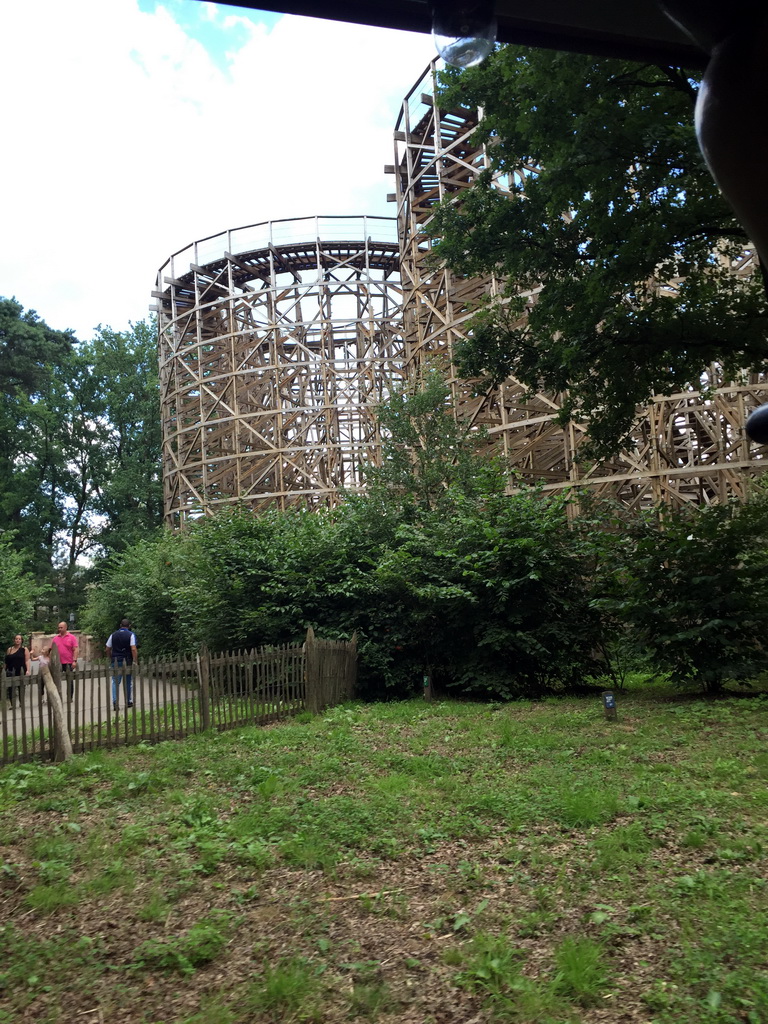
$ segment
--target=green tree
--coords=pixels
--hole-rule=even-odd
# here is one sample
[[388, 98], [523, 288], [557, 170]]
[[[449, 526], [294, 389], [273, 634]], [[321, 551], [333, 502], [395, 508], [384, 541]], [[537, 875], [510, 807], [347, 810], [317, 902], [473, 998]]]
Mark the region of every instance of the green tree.
[[25, 634], [29, 629], [33, 619], [34, 602], [38, 589], [37, 583], [33, 576], [26, 571], [24, 552], [18, 549], [16, 537], [10, 532], [0, 532], [0, 641], [5, 649], [10, 645], [14, 635], [18, 632]]
[[367, 697], [401, 696], [414, 691], [428, 665], [443, 685], [479, 696], [511, 697], [572, 686], [593, 670], [592, 647], [597, 626], [579, 550], [566, 519], [564, 501], [543, 499], [537, 494], [470, 496], [454, 488], [449, 497], [452, 514], [377, 495], [351, 497], [338, 508], [322, 512], [273, 512], [258, 516], [243, 508], [200, 519], [184, 532], [137, 544], [111, 561], [89, 602], [88, 624], [99, 636], [129, 614], [148, 654], [179, 648], [191, 651], [206, 642], [213, 649], [301, 642], [309, 625], [322, 637], [343, 638], [357, 632], [360, 643], [360, 682]]
[[[129, 618], [138, 635], [143, 654], [164, 655], [184, 650], [193, 650], [208, 639], [205, 633], [205, 609], [194, 610], [194, 599], [184, 602], [188, 579], [196, 577], [189, 558], [192, 539], [189, 534], [174, 535], [167, 531], [160, 531], [148, 539], [136, 541], [131, 547], [103, 561], [98, 568], [99, 578], [95, 586], [89, 589], [82, 620], [83, 627], [103, 643], [124, 617]], [[184, 631], [185, 607], [190, 608], [189, 617], [197, 628], [197, 632]]]
[[0, 299], [0, 390], [4, 399], [0, 407], [0, 470], [4, 483], [0, 499], [0, 526], [16, 531], [16, 543], [39, 582], [38, 603], [72, 611], [81, 603], [88, 574], [85, 560], [101, 552], [118, 552], [156, 529], [162, 521], [159, 402], [154, 324], [142, 321], [123, 333], [100, 327], [91, 343], [80, 343], [68, 332], [56, 332], [14, 300]]
[[173, 647], [191, 650], [206, 642], [213, 649], [301, 642], [309, 625], [322, 637], [347, 638], [357, 632], [360, 644], [360, 681], [367, 696], [397, 696], [412, 692], [429, 665], [443, 683], [469, 693], [507, 696], [573, 685], [589, 669], [597, 619], [588, 601], [580, 551], [569, 528], [563, 500], [544, 501], [535, 491], [506, 498], [503, 493], [504, 478], [495, 460], [474, 454], [476, 436], [453, 419], [448, 410], [448, 390], [437, 375], [429, 375], [423, 384], [397, 394], [380, 416], [386, 440], [384, 465], [370, 473], [375, 483], [365, 495], [351, 495], [332, 510], [254, 513], [241, 507], [201, 519], [180, 534], [138, 543], [105, 565], [101, 584], [89, 600], [88, 622], [99, 635], [123, 615], [130, 614], [149, 654]]
[[486, 172], [474, 186], [437, 209], [430, 231], [440, 240], [436, 254], [461, 275], [473, 276], [495, 271], [508, 280], [509, 305], [481, 310], [459, 357], [464, 373], [498, 383], [511, 373], [534, 390], [568, 392], [563, 416], [589, 417], [593, 455], [607, 454], [626, 441], [636, 407], [656, 393], [671, 393], [697, 381], [710, 362], [721, 362], [726, 374], [766, 364], [768, 318], [761, 274], [747, 281], [730, 272], [748, 248], [748, 241], [706, 170], [695, 139], [693, 114], [699, 78], [680, 69], [505, 46], [477, 68], [446, 73], [442, 106], [482, 107], [484, 114], [477, 136], [487, 143], [495, 174], [509, 177], [511, 196], [497, 189]]
[[65, 438], [67, 365], [72, 357], [74, 339], [70, 333], [52, 330], [32, 311], [25, 311], [14, 299], [0, 299], [0, 390], [3, 399], [0, 405], [0, 475], [4, 483], [0, 495], [0, 526], [15, 531], [17, 549], [25, 552], [28, 567], [39, 574], [48, 574], [55, 554], [57, 532], [62, 528], [64, 496], [61, 485], [66, 472]]
[[74, 338], [70, 331], [57, 331], [52, 329], [32, 310], [25, 310], [16, 300], [0, 297], [0, 392], [7, 398], [14, 398], [19, 392], [30, 395], [36, 392], [47, 369], [64, 361], [72, 349]]
[[378, 419], [382, 436], [382, 465], [368, 468], [367, 477], [374, 490], [415, 501], [422, 510], [444, 507], [452, 490], [468, 494], [498, 493], [504, 489], [505, 476], [499, 459], [480, 453], [482, 434], [468, 424], [457, 421], [452, 413], [452, 398], [450, 389], [436, 370], [430, 370], [420, 379], [394, 392], [387, 403], [378, 409]]
[[395, 544], [383, 553], [373, 575], [381, 618], [387, 623], [404, 665], [431, 668], [442, 685], [476, 696], [512, 697], [537, 695], [580, 683], [596, 668], [591, 655], [599, 619], [591, 606], [584, 564], [567, 522], [566, 503], [560, 499], [544, 499], [534, 490], [507, 496], [472, 497], [452, 492], [453, 515], [434, 512], [399, 527]]
[[160, 526], [163, 514], [161, 467], [160, 399], [158, 374], [156, 329], [153, 320], [130, 325], [128, 331], [118, 332], [109, 327], [98, 327], [93, 341], [80, 348], [79, 354], [87, 367], [87, 380], [81, 381], [81, 388], [87, 387], [85, 406], [97, 411], [100, 427], [96, 465], [92, 469], [97, 495], [93, 508], [104, 524], [95, 536], [99, 546], [107, 552], [121, 551]]
[[162, 495], [160, 473], [160, 427], [156, 337], [152, 321], [131, 325], [126, 332], [100, 326], [90, 342], [77, 344], [66, 365], [63, 384], [56, 378], [50, 387], [63, 392], [59, 396], [51, 389], [45, 409], [60, 409], [57, 437], [62, 456], [58, 477], [60, 501], [54, 563], [59, 603], [71, 609], [82, 604], [82, 587], [93, 574], [83, 570], [83, 560], [101, 555], [110, 557], [157, 530], [162, 522]]

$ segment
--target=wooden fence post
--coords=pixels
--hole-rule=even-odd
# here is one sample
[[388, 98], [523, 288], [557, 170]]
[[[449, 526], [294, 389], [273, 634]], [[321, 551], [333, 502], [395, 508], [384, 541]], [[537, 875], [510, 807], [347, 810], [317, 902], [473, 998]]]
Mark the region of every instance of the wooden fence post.
[[64, 714], [63, 704], [60, 693], [61, 679], [61, 665], [57, 645], [51, 645], [50, 666], [41, 665], [40, 670], [44, 683], [49, 703], [53, 711], [54, 727], [54, 761], [64, 761], [70, 759], [73, 755], [72, 744]]
[[320, 690], [319, 651], [313, 628], [309, 626], [307, 630], [305, 646], [306, 709], [314, 713], [319, 713], [322, 708], [322, 697]]
[[197, 656], [197, 668], [200, 687], [200, 699], [201, 723], [203, 731], [207, 731], [211, 728], [210, 711], [210, 652], [205, 644], [200, 650]]
[[357, 685], [357, 662], [358, 658], [357, 645], [357, 631], [355, 631], [348, 646], [346, 699], [350, 700], [354, 699]]

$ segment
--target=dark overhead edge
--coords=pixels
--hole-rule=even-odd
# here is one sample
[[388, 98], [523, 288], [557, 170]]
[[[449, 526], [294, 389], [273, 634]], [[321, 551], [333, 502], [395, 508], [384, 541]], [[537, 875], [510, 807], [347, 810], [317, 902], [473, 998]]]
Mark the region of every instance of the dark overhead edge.
[[[515, 16], [506, 12], [508, 0], [497, 3], [500, 42], [686, 67], [705, 68], [709, 57], [662, 15], [654, 0], [644, 0], [634, 5], [638, 13], [619, 29], [601, 24], [605, 9], [599, 2], [584, 0], [556, 5], [558, 11], [549, 18]], [[218, 0], [232, 6], [424, 33], [431, 33], [430, 3], [425, 0], [290, 0]], [[518, 11], [528, 5], [522, 2], [516, 5]], [[569, 16], [569, 10], [578, 11], [578, 17]]]

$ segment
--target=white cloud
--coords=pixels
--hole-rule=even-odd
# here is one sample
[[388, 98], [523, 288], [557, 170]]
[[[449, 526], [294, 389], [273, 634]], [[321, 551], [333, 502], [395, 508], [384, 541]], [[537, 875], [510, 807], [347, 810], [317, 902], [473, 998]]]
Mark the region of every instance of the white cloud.
[[203, 10], [201, 16], [204, 20], [212, 22], [216, 20], [218, 10], [216, 4], [211, 2], [205, 2], [201, 4]]
[[[137, 0], [42, 0], [7, 6], [0, 45], [0, 95], [4, 96], [6, 140], [0, 171], [3, 205], [0, 221], [0, 295], [13, 295], [57, 328], [73, 327], [83, 339], [99, 321], [119, 329], [146, 315], [156, 268], [188, 242], [230, 227], [271, 219], [317, 214], [392, 214], [384, 195], [393, 188], [382, 167], [392, 159], [392, 132], [400, 102], [432, 56], [430, 38], [310, 19], [281, 18], [271, 30], [231, 8], [189, 2], [183, 11], [187, 21], [194, 10], [201, 28], [213, 12], [220, 37], [205, 46], [183, 30], [173, 16], [179, 5], [141, 12]], [[226, 19], [236, 19], [231, 43], [221, 31]]]

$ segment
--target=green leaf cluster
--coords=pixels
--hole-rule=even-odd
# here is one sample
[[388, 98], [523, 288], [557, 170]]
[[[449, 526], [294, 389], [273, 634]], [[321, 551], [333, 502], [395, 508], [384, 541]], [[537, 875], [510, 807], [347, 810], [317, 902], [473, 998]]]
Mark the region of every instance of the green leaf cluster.
[[[0, 473], [4, 483], [0, 499], [0, 526], [15, 533], [15, 548], [24, 553], [25, 567], [37, 578], [37, 606], [58, 606], [57, 618], [77, 608], [88, 576], [86, 560], [123, 549], [159, 526], [162, 518], [159, 399], [155, 331], [152, 322], [138, 323], [123, 333], [99, 326], [90, 342], [80, 342], [68, 331], [56, 331], [13, 299], [0, 299]], [[32, 624], [28, 617], [14, 627], [25, 632]]]
[[87, 619], [93, 632], [106, 635], [126, 613], [139, 631], [146, 653], [195, 648], [204, 642], [215, 649], [302, 641], [310, 624], [322, 637], [348, 637], [356, 631], [360, 641], [362, 686], [368, 695], [400, 695], [414, 691], [426, 670], [432, 672], [436, 680], [465, 692], [509, 697], [569, 685], [583, 676], [591, 662], [591, 637], [598, 619], [589, 606], [578, 553], [570, 542], [564, 502], [544, 501], [534, 492], [508, 497], [494, 494], [481, 499], [451, 491], [452, 516], [399, 498], [388, 503], [379, 496], [350, 497], [335, 511], [256, 514], [244, 509], [220, 514], [194, 523], [185, 533], [139, 544], [108, 568], [102, 583], [91, 599]]
[[759, 493], [750, 502], [692, 508], [655, 509], [626, 523], [626, 531], [614, 543], [612, 579], [596, 600], [603, 615], [617, 618], [657, 672], [668, 674], [678, 685], [694, 684], [714, 693], [728, 680], [748, 680], [768, 668], [765, 639], [768, 628], [768, 500]]
[[768, 314], [762, 276], [740, 277], [731, 271], [749, 250], [749, 242], [709, 175], [696, 143], [693, 118], [699, 76], [681, 69], [504, 46], [477, 68], [445, 73], [442, 108], [483, 108], [478, 140], [487, 144], [493, 171], [482, 174], [473, 187], [439, 205], [428, 230], [439, 242], [436, 255], [461, 276], [495, 273], [508, 281], [509, 305], [481, 309], [458, 356], [464, 374], [497, 384], [511, 373], [534, 391], [568, 392], [562, 417], [588, 417], [593, 455], [608, 455], [627, 442], [636, 409], [656, 394], [672, 393], [696, 383], [712, 362], [721, 363], [729, 380], [739, 368], [763, 368], [768, 357]]
[[34, 577], [26, 571], [24, 553], [18, 549], [16, 540], [12, 534], [0, 533], [0, 641], [6, 649], [11, 643], [13, 638], [31, 619], [37, 587]]
[[386, 404], [379, 407], [377, 414], [382, 446], [382, 464], [368, 467], [367, 482], [372, 490], [390, 500], [397, 495], [410, 497], [422, 510], [445, 508], [447, 496], [457, 490], [466, 495], [482, 495], [502, 492], [507, 481], [502, 460], [489, 454], [484, 431], [456, 418], [452, 393], [437, 368], [427, 367], [423, 373], [391, 394]]
[[619, 686], [627, 669], [644, 666], [681, 684], [717, 691], [728, 680], [747, 680], [768, 669], [768, 499], [759, 493], [747, 504], [650, 511], [638, 516], [610, 506], [593, 507], [582, 497], [582, 515], [570, 518], [567, 498], [544, 498], [536, 491], [478, 496], [448, 491], [451, 509], [423, 509], [416, 501], [375, 495], [351, 497], [333, 511], [255, 514], [242, 508], [200, 520], [183, 533], [140, 542], [109, 566], [89, 602], [88, 625], [98, 635], [107, 635], [123, 615], [130, 615], [147, 654], [196, 649], [204, 643], [215, 649], [302, 642], [308, 625], [325, 638], [359, 637], [361, 690], [368, 697], [402, 696], [420, 689], [423, 673], [453, 692], [506, 699], [575, 689], [603, 675]]

